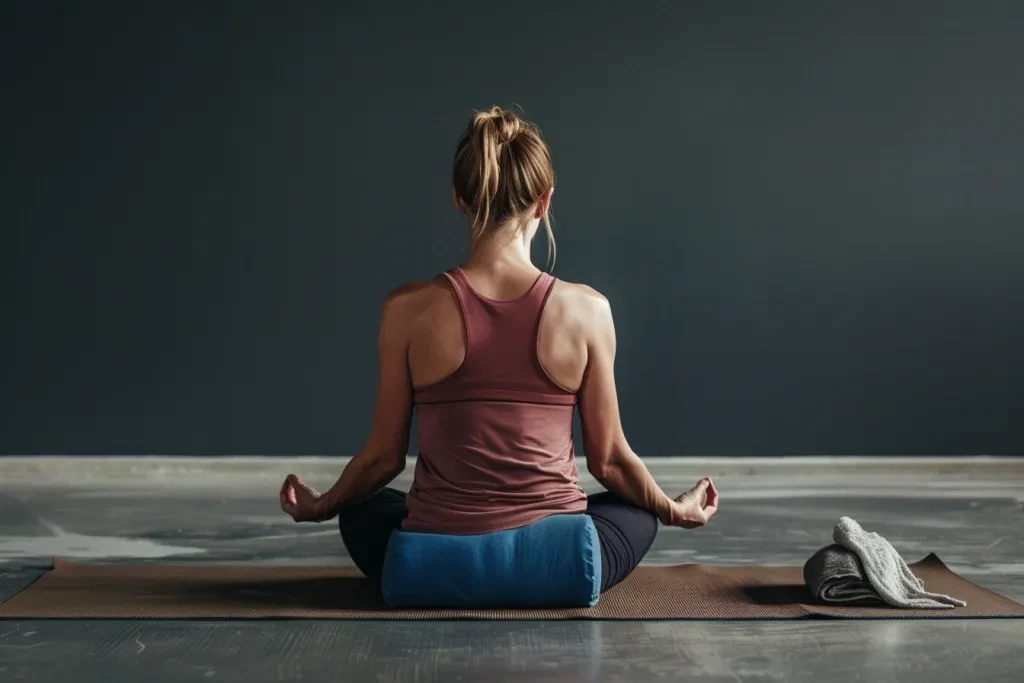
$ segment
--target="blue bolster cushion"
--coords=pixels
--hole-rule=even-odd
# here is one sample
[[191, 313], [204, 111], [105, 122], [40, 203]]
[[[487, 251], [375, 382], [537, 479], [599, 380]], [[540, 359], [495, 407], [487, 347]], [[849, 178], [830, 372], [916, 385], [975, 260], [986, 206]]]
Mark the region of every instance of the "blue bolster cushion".
[[565, 607], [592, 606], [598, 603], [601, 581], [601, 558], [597, 532], [589, 516], [582, 514], [558, 514], [523, 527], [476, 535], [451, 535], [398, 531], [392, 533], [386, 553], [382, 579], [382, 590], [385, 601], [392, 607]]

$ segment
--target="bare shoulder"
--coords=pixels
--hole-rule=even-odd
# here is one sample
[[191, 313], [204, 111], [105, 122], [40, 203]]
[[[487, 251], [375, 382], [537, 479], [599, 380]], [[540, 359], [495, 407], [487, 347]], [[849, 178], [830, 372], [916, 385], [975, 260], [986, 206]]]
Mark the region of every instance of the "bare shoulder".
[[549, 304], [553, 304], [570, 319], [579, 324], [589, 327], [601, 327], [611, 322], [611, 308], [608, 299], [601, 293], [592, 287], [585, 284], [575, 283], [559, 280], [552, 292]]
[[602, 293], [587, 285], [559, 280], [552, 291], [545, 314], [545, 319], [549, 321], [580, 348], [591, 350], [615, 347], [615, 332], [609, 301]]
[[444, 310], [455, 309], [456, 304], [451, 289], [439, 278], [430, 280], [405, 283], [389, 292], [382, 307], [382, 317], [385, 322], [391, 321], [390, 326], [411, 330], [416, 328], [422, 321], [430, 319]]
[[408, 282], [390, 291], [385, 299], [384, 308], [404, 310], [420, 308], [425, 305], [429, 305], [433, 300], [446, 298], [449, 289], [438, 279], [423, 281]]

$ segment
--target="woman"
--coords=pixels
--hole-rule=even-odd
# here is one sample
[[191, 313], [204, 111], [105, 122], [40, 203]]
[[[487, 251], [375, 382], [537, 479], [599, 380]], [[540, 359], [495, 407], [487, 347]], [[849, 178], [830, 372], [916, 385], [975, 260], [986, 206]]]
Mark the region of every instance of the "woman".
[[[522, 526], [554, 514], [589, 514], [600, 538], [603, 592], [626, 577], [651, 547], [659, 523], [687, 528], [704, 525], [717, 510], [718, 493], [707, 477], [675, 500], [665, 495], [625, 439], [620, 422], [614, 378], [615, 331], [608, 300], [588, 286], [559, 281], [532, 265], [529, 248], [543, 218], [551, 256], [555, 249], [548, 214], [554, 183], [550, 152], [537, 127], [498, 107], [474, 115], [456, 149], [453, 173], [453, 200], [469, 222], [470, 248], [467, 263], [434, 280], [406, 285], [389, 294], [383, 306], [379, 332], [379, 384], [372, 429], [364, 449], [348, 463], [335, 486], [322, 495], [291, 474], [280, 489], [281, 507], [296, 521], [324, 521], [338, 515], [342, 538], [357, 567], [370, 578], [379, 581], [390, 534], [397, 529], [452, 534], [477, 534]], [[587, 497], [579, 486], [571, 436], [572, 410], [578, 401], [588, 470], [608, 491]], [[419, 455], [409, 495], [386, 487], [405, 467], [412, 409], [418, 410]]]

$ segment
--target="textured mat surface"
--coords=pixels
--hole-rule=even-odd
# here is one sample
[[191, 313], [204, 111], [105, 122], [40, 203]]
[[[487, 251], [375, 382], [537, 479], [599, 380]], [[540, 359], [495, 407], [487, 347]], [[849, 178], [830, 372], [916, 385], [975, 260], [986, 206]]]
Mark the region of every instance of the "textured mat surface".
[[108, 565], [82, 564], [56, 559], [53, 570], [0, 606], [0, 618], [89, 619], [268, 619], [279, 618], [324, 619], [541, 619], [550, 620], [577, 619], [636, 620], [796, 619], [810, 617], [861, 618], [1024, 618], [1024, 606], [981, 587], [953, 573], [933, 554], [911, 567], [930, 590], [949, 594], [967, 601], [967, 607], [950, 610], [909, 610], [869, 607], [833, 607], [813, 604], [799, 567], [685, 565], [665, 567], [642, 567], [602, 597], [598, 607], [573, 609], [389, 610], [371, 585], [354, 568], [334, 566], [198, 565]]

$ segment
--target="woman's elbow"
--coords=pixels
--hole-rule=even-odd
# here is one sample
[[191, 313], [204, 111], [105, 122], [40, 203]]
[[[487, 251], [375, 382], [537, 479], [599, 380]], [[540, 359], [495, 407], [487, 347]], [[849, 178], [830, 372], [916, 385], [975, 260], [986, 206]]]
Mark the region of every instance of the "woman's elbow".
[[361, 469], [369, 475], [375, 478], [391, 480], [401, 474], [406, 466], [406, 455], [397, 451], [393, 454], [372, 450], [367, 448], [356, 457], [355, 462], [360, 463]]
[[378, 472], [380, 472], [381, 476], [389, 480], [397, 477], [403, 472], [406, 466], [406, 457], [404, 453], [378, 458]]
[[597, 452], [595, 453], [588, 452], [586, 455], [587, 468], [590, 474], [599, 482], [604, 482], [608, 477], [613, 466], [612, 459], [609, 454]]
[[587, 448], [588, 443], [584, 443], [584, 452], [586, 456], [588, 470], [594, 478], [603, 484], [609, 480], [618, 478], [620, 470], [626, 467], [632, 453], [628, 446], [623, 439], [608, 438], [604, 443], [597, 443], [591, 442]]

